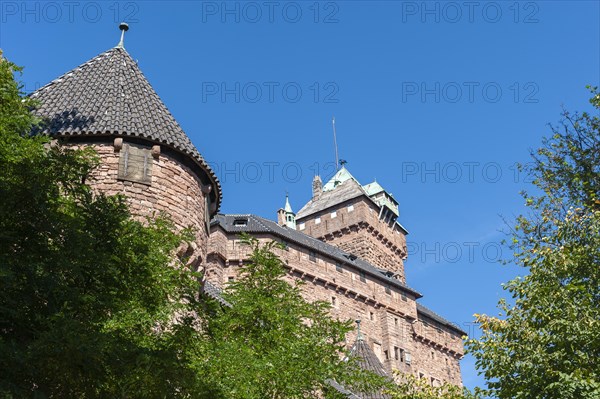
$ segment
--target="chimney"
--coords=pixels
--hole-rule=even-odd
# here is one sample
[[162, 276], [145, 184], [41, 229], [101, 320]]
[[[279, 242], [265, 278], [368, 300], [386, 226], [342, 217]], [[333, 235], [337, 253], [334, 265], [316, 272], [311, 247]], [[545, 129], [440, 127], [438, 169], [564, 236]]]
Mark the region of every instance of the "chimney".
[[311, 198], [315, 199], [319, 197], [321, 195], [323, 187], [322, 181], [319, 175], [317, 175], [313, 178], [312, 187], [313, 197]]
[[286, 224], [286, 213], [284, 209], [282, 208], [280, 208], [277, 212], [277, 221], [278, 225], [283, 226], [287, 225]]

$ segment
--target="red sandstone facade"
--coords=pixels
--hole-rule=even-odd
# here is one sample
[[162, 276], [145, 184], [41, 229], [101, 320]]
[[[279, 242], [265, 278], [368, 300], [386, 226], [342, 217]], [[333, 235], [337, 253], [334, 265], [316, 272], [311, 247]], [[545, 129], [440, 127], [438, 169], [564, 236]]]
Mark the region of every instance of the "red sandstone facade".
[[[307, 299], [329, 301], [332, 305], [333, 316], [344, 319], [360, 319], [366, 341], [388, 372], [395, 369], [427, 378], [433, 385], [445, 381], [461, 385], [459, 361], [463, 355], [462, 330], [416, 302], [422, 295], [405, 284], [404, 261], [407, 256], [406, 231], [397, 221], [399, 214], [397, 201], [376, 182], [362, 187], [343, 167], [324, 187], [317, 178], [313, 185], [313, 198], [295, 215], [288, 204], [278, 212], [279, 224], [250, 215], [217, 215], [221, 197], [220, 186], [216, 177], [143, 76], [138, 67], [121, 44], [99, 55], [36, 91], [33, 95], [43, 105], [35, 112], [47, 122], [42, 132], [77, 146], [91, 146], [97, 151], [101, 164], [88, 181], [95, 191], [126, 196], [132, 213], [140, 218], [151, 217], [164, 212], [170, 216], [178, 228], [192, 227], [196, 235], [195, 241], [183, 249], [190, 258], [190, 266], [204, 269], [206, 280], [222, 287], [237, 276], [239, 266], [248, 259], [248, 248], [240, 243], [239, 233], [245, 231], [264, 241], [276, 240], [287, 245], [279, 254], [289, 269], [289, 278], [305, 280], [304, 291]], [[349, 336], [349, 346], [357, 337]]]

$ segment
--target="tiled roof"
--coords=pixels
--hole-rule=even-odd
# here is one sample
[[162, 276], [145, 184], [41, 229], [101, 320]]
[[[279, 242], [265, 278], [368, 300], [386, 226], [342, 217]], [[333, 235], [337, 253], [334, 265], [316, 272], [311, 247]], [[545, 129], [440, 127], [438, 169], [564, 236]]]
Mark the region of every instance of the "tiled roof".
[[417, 313], [425, 316], [463, 335], [467, 335], [468, 334], [455, 324], [447, 320], [430, 309], [419, 303], [417, 303]]
[[[379, 360], [373, 351], [360, 335], [359, 336], [350, 351], [350, 355], [357, 358], [358, 364], [362, 369], [370, 371], [382, 377], [389, 378], [388, 374]], [[348, 398], [355, 399], [390, 399], [389, 395], [379, 392], [368, 393], [356, 392], [351, 391], [342, 385], [334, 381], [329, 381], [330, 385], [339, 392]]]
[[221, 187], [216, 176], [146, 79], [137, 64], [123, 48], [115, 47], [95, 57], [32, 93], [31, 97], [39, 101], [42, 105], [34, 112], [46, 121], [39, 132], [55, 136], [125, 136], [141, 138], [169, 147], [188, 156], [205, 171], [216, 191], [217, 210], [221, 199]]
[[207, 296], [215, 300], [225, 307], [230, 308], [232, 307], [231, 303], [224, 299], [222, 295], [222, 289], [216, 286], [209, 281], [205, 280], [202, 286], [202, 292]]
[[[380, 205], [370, 197], [370, 194], [364, 189], [370, 185], [362, 186], [345, 168], [341, 168], [329, 181], [326, 186], [330, 185], [326, 191], [325, 186], [319, 196], [314, 197], [301, 208], [296, 215], [296, 220], [298, 223], [302, 222], [302, 219], [340, 204], [344, 202], [358, 197], [363, 196], [379, 207]], [[396, 220], [396, 224], [406, 235], [409, 232]], [[336, 185], [332, 184], [334, 180], [339, 178], [341, 182]]]
[[364, 369], [369, 370], [380, 376], [384, 377], [388, 377], [388, 374], [383, 367], [383, 366], [373, 351], [365, 341], [362, 337], [357, 339], [350, 352], [352, 356], [356, 356], [358, 358], [360, 366]]
[[353, 178], [344, 181], [328, 191], [324, 191], [318, 196], [310, 200], [303, 208], [299, 210], [296, 216], [297, 221], [307, 216], [314, 214], [351, 199], [353, 199], [366, 194], [359, 183]]
[[254, 215], [248, 214], [242, 215], [230, 214], [226, 215], [222, 214], [217, 214], [212, 221], [210, 225], [220, 225], [226, 232], [233, 233], [271, 233], [289, 242], [294, 242], [302, 246], [312, 249], [329, 257], [345, 264], [350, 265], [372, 276], [381, 281], [411, 294], [418, 298], [423, 296], [420, 293], [404, 284], [399, 280], [390, 277], [386, 275], [384, 270], [377, 268], [364, 260], [340, 249], [301, 232], [287, 227], [278, 225], [276, 222]]

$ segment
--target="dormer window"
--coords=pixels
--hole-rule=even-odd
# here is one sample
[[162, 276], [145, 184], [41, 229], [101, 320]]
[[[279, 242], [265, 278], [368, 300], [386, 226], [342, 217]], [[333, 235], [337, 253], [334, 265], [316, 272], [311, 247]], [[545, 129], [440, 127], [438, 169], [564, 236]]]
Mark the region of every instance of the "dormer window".
[[248, 219], [246, 218], [238, 218], [234, 220], [233, 225], [236, 227], [246, 227], [248, 223]]

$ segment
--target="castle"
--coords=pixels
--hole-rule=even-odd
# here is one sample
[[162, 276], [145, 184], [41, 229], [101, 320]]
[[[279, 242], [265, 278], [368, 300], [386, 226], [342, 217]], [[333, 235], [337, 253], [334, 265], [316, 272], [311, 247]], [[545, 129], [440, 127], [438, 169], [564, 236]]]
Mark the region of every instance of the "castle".
[[[222, 191], [217, 177], [157, 95], [124, 47], [122, 34], [120, 43], [35, 91], [31, 96], [41, 102], [37, 114], [47, 120], [42, 132], [69, 145], [94, 147], [101, 160], [101, 165], [93, 174], [90, 183], [94, 189], [105, 193], [126, 195], [132, 212], [139, 217], [150, 216], [158, 212], [167, 212], [178, 228], [193, 227], [197, 238], [184, 250], [189, 257], [191, 267], [205, 272], [205, 292], [218, 297], [219, 288], [236, 277], [240, 266], [249, 256], [249, 247], [240, 244], [240, 233], [246, 232], [263, 241], [276, 240], [284, 245], [278, 252], [289, 271], [289, 278], [305, 280], [304, 293], [308, 299], [330, 301], [334, 317], [361, 320], [362, 333], [348, 337], [349, 347], [364, 359], [364, 365], [383, 375], [389, 375], [395, 369], [427, 379], [433, 386], [445, 381], [461, 385], [459, 360], [463, 357], [462, 330], [419, 303], [420, 293], [407, 285], [403, 263], [407, 256], [406, 239], [407, 231], [398, 221], [398, 202], [377, 181], [362, 186], [343, 165], [325, 185], [317, 175], [313, 180], [311, 200], [295, 214], [287, 199], [284, 207], [277, 211], [277, 222], [249, 214], [219, 214]], [[128, 26], [121, 24], [124, 33]], [[359, 397], [348, 392], [348, 397]]]

